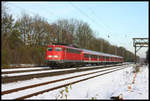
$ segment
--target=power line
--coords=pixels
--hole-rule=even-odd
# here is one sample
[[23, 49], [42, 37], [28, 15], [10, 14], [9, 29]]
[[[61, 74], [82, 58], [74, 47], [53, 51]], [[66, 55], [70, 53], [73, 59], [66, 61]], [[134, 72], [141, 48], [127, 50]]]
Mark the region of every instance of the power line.
[[[100, 24], [90, 17], [85, 13], [78, 7], [74, 5], [71, 3], [70, 4], [75, 8], [82, 14], [88, 18], [93, 22], [99, 26], [102, 26]], [[109, 32], [110, 34], [110, 31]]]
[[[24, 12], [30, 12], [32, 14], [39, 15], [39, 14], [32, 11], [33, 10], [23, 8], [15, 4], [12, 5], [11, 3], [11, 6], [22, 9]], [[91, 22], [94, 22], [100, 26], [99, 23], [98, 23], [93, 19], [90, 17], [85, 13], [77, 7], [75, 5], [71, 4], [72, 6], [76, 8], [83, 14], [91, 20], [93, 21]], [[57, 15], [56, 14], [52, 12], [51, 12], [50, 13]], [[52, 20], [50, 19], [49, 19], [50, 21]], [[41, 15], [40, 14], [40, 16], [41, 16]], [[58, 17], [59, 16], [57, 16], [57, 17]], [[108, 34], [108, 36], [109, 36], [109, 35]]]
[[[92, 9], [92, 8], [87, 7], [92, 12], [93, 15], [96, 15]], [[108, 28], [108, 29], [111, 28], [109, 26], [103, 23], [103, 25], [105, 25], [105, 28]], [[126, 38], [128, 37], [128, 34], [126, 34], [123, 36]], [[140, 34], [140, 37], [141, 35], [144, 36], [144, 35], [148, 35], [148, 34]], [[94, 17], [97, 18], [98, 20], [100, 20], [100, 17], [97, 18], [97, 16]], [[110, 32], [109, 30], [108, 31]], [[101, 21], [102, 22], [102, 20]], [[100, 22], [100, 21], [99, 21]], [[109, 36], [109, 35], [108, 36]]]
[[[33, 10], [23, 8], [15, 4], [11, 5], [11, 6], [22, 9], [24, 13], [25, 12], [30, 12], [32, 14], [36, 15], [40, 15], [41, 17], [41, 15], [32, 11]], [[51, 21], [53, 21], [51, 19], [47, 18], [45, 19], [47, 19]], [[48, 12], [53, 14], [55, 13], [52, 12]], [[44, 16], [43, 18], [45, 18]], [[58, 17], [58, 16], [57, 15], [57, 17]]]
[[[70, 3], [73, 7], [79, 10], [79, 12], [80, 12], [90, 19], [91, 20], [95, 22], [93, 19], [92, 19], [85, 13], [76, 6], [71, 3]], [[97, 23], [97, 22], [96, 21], [96, 23]]]
[[[27, 11], [27, 9], [25, 9], [15, 4], [11, 5], [13, 4], [10, 5], [13, 6], [17, 8], [21, 8], [23, 11]], [[31, 13], [38, 14], [30, 10], [28, 10], [31, 14], [33, 14]]]
[[92, 9], [92, 8], [87, 7], [92, 13], [95, 17], [96, 18], [99, 20], [97, 21], [101, 22], [105, 29], [107, 28], [109, 33], [111, 32], [109, 30], [111, 29], [107, 27], [109, 26], [105, 24], [104, 24], [101, 19], [101, 21], [100, 21], [100, 17], [97, 17], [93, 10]]
[[[78, 7], [74, 5], [72, 4], [74, 3], [70, 3], [73, 7], [77, 9], [80, 13], [87, 17], [93, 22], [99, 26], [102, 26], [99, 24], [99, 20], [98, 22], [93, 19], [91, 18], [93, 17], [89, 17], [88, 14], [87, 14], [84, 12]], [[112, 36], [110, 35], [111, 31], [110, 33], [109, 29], [103, 22], [103, 26], [105, 27], [103, 27], [108, 33], [107, 32], [106, 37], [108, 37], [108, 38]], [[108, 29], [108, 30], [106, 29], [107, 27]], [[91, 9], [91, 11], [92, 11], [92, 10]], [[96, 16], [95, 15], [95, 17], [96, 17]], [[98, 18], [97, 17], [97, 19], [98, 19]]]
[[[89, 15], [84, 12], [78, 7], [71, 3], [70, 4], [75, 8], [81, 13], [85, 16], [89, 18], [93, 23], [94, 21], [96, 25], [97, 24], [98, 26], [102, 26], [100, 24], [90, 17], [88, 16]], [[105, 30], [109, 33], [107, 35], [106, 33], [106, 38], [110, 38], [111, 36], [111, 32], [110, 31], [106, 29], [107, 27], [106, 25], [105, 28], [106, 26]], [[105, 25], [104, 23], [103, 26]], [[120, 43], [122, 43], [121, 41]], [[92, 11], [92, 10], [91, 9], [91, 11]]]

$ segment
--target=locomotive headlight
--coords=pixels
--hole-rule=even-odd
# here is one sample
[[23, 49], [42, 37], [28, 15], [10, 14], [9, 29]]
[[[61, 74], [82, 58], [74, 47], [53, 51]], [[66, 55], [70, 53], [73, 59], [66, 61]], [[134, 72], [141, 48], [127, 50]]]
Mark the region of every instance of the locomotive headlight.
[[58, 55], [54, 55], [55, 58], [58, 58]]
[[51, 56], [53, 55], [48, 55], [49, 58], [53, 57]]

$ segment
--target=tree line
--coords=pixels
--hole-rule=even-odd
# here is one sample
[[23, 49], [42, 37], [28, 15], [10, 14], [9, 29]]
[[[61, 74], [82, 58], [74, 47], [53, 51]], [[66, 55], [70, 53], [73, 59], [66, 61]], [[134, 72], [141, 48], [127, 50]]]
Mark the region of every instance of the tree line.
[[93, 31], [90, 27], [88, 23], [74, 19], [59, 19], [56, 21], [52, 23], [50, 23], [46, 20], [38, 15], [32, 16], [29, 15], [25, 13], [22, 13], [22, 16], [16, 20], [14, 20], [13, 15], [9, 14], [7, 6], [4, 3], [2, 6], [2, 10], [1, 25], [2, 23], [1, 29], [2, 35], [1, 33], [2, 49], [2, 65], [15, 64], [26, 64], [24, 63], [33, 64], [44, 64], [44, 60], [46, 48], [47, 45], [50, 45], [54, 43], [59, 43], [72, 44], [78, 46], [79, 48], [83, 48], [96, 51], [101, 52], [118, 55], [124, 57], [125, 62], [126, 61], [132, 61], [133, 63], [134, 58], [134, 54], [123, 47], [119, 47], [114, 45], [112, 45], [106, 40], [102, 38], [97, 38], [96, 36], [96, 32]]

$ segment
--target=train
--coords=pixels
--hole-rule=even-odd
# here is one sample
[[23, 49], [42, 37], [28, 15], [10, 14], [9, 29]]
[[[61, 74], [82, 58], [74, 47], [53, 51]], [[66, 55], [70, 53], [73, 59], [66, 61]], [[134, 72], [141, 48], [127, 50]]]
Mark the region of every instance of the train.
[[53, 68], [60, 67], [74, 67], [89, 65], [94, 65], [111, 64], [122, 63], [123, 61], [123, 57], [115, 55], [109, 54], [104, 53], [90, 50], [80, 48], [72, 46], [65, 45], [61, 44], [55, 44], [53, 45], [48, 45], [46, 51], [45, 58], [47, 66], [49, 66]]

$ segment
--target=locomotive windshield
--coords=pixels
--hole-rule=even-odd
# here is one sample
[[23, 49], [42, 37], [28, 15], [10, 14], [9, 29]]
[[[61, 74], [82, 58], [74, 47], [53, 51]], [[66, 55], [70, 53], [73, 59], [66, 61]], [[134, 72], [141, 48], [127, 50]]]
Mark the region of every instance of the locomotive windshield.
[[61, 51], [61, 48], [60, 47], [56, 47], [55, 50], [56, 51]]
[[51, 51], [54, 50], [50, 47], [47, 48], [48, 51]]

